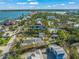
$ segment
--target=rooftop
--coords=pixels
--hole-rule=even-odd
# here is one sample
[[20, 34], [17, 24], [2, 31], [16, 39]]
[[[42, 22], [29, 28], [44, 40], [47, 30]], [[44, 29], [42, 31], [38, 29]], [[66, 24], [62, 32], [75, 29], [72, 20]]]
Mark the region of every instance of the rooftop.
[[63, 48], [59, 46], [55, 45], [53, 45], [49, 47], [53, 49], [54, 52], [55, 50], [55, 54], [59, 55], [60, 54], [65, 54], [65, 52]]
[[43, 59], [43, 57], [41, 51], [42, 50], [36, 50], [35, 52], [31, 54], [30, 59]]
[[46, 27], [42, 25], [41, 25], [34, 25], [29, 27], [31, 27], [31, 29], [38, 29], [41, 30], [39, 29], [44, 30]]

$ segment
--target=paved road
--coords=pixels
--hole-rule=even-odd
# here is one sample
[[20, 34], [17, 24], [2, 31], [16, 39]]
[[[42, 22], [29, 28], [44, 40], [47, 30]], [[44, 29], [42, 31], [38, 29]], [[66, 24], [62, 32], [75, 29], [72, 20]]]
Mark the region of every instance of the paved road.
[[7, 58], [6, 55], [7, 56], [11, 47], [14, 43], [14, 41], [16, 37], [16, 35], [12, 36], [12, 38], [10, 40], [4, 48], [3, 52], [2, 53], [2, 57], [1, 55], [0, 59], [4, 59], [5, 56], [5, 58], [6, 59]]
[[14, 43], [14, 42], [16, 35], [12, 36], [12, 37], [5, 48], [3, 52], [4, 55], [6, 53], [9, 52], [9, 50]]
[[[0, 59], [7, 59], [7, 55], [9, 54], [9, 51], [11, 47], [14, 43], [15, 38], [16, 40], [16, 35], [19, 33], [22, 28], [23, 27], [19, 27], [15, 32], [6, 31], [6, 33], [10, 33], [11, 38], [7, 44], [4, 48], [2, 54], [2, 56], [0, 56]], [[18, 31], [17, 32], [17, 30], [18, 30]]]

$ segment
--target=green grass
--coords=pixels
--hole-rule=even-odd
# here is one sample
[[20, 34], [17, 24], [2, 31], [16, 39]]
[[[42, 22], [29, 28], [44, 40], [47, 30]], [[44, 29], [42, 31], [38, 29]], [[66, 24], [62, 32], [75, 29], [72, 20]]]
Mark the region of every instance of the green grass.
[[6, 45], [10, 39], [11, 38], [0, 38], [0, 45]]

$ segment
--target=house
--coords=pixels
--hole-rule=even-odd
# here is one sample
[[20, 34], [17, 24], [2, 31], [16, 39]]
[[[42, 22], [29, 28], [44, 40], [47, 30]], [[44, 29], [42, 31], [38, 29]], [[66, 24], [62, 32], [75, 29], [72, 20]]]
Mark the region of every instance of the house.
[[42, 54], [41, 50], [37, 50], [33, 52], [28, 58], [29, 59], [44, 59], [43, 55]]
[[61, 22], [57, 22], [57, 26], [58, 25], [60, 26], [64, 24]]
[[37, 25], [39, 24], [30, 26], [30, 30], [45, 30], [47, 28], [45, 26], [41, 25]]
[[75, 24], [76, 22], [71, 21], [67, 21], [67, 24]]
[[51, 34], [53, 32], [54, 33], [58, 33], [56, 32], [61, 29], [56, 28], [48, 28], [48, 30]]
[[8, 38], [10, 36], [8, 35], [10, 34], [6, 33], [1, 36], [4, 38]]
[[41, 21], [42, 19], [43, 18], [38, 18], [34, 21]]
[[51, 36], [51, 38], [58, 38], [58, 34], [57, 33], [53, 33]]
[[35, 24], [42, 25], [42, 23], [40, 20], [35, 22], [37, 23]]
[[74, 24], [74, 27], [78, 28], [79, 26], [79, 24]]
[[64, 49], [62, 48], [64, 47], [61, 47], [55, 44], [54, 44], [50, 46], [49, 47], [47, 50], [47, 58], [50, 59], [66, 59], [67, 57], [67, 55]]
[[34, 37], [29, 37], [24, 40], [23, 41], [21, 44], [21, 46], [27, 46], [35, 44], [38, 46], [42, 46], [46, 44], [42, 39], [37, 37], [38, 38]]
[[2, 24], [6, 26], [17, 24], [16, 23], [16, 21], [14, 20], [8, 20], [7, 22], [7, 20]]
[[26, 20], [31, 18], [31, 16], [29, 14], [26, 18], [25, 16]]
[[34, 42], [40, 42], [41, 40], [41, 38], [37, 38], [31, 37], [27, 37], [24, 41], [23, 39], [22, 45], [30, 45]]
[[45, 33], [39, 33], [39, 37], [41, 38], [45, 37]]
[[47, 16], [48, 21], [50, 19], [55, 19], [55, 16]]
[[65, 11], [61, 11], [60, 13], [60, 11], [56, 11], [55, 13], [63, 15], [67, 13]]
[[5, 32], [7, 30], [1, 29], [0, 28], [0, 32]]
[[54, 22], [48, 21], [48, 25], [50, 26], [54, 24]]

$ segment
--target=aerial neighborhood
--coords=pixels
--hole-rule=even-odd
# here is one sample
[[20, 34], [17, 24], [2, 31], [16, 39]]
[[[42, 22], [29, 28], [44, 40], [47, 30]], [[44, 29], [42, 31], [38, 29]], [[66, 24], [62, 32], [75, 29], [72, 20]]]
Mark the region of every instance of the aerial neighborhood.
[[42, 12], [34, 12], [30, 14], [26, 16], [26, 15], [20, 17], [16, 20], [7, 20], [1, 23], [0, 26], [0, 59], [79, 59], [79, 16], [76, 16], [76, 14], [66, 13], [68, 12], [58, 13]]

